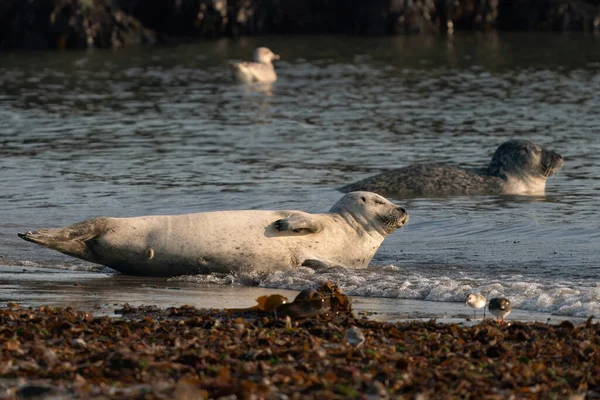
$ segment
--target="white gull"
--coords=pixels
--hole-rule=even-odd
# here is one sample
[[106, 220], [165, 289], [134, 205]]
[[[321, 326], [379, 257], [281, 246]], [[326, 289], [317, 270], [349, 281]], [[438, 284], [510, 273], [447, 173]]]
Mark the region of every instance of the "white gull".
[[229, 61], [233, 72], [234, 79], [241, 83], [251, 83], [255, 82], [268, 83], [276, 82], [277, 76], [271, 61], [279, 59], [279, 55], [274, 54], [271, 50], [265, 47], [259, 47], [254, 51], [253, 62], [237, 62]]

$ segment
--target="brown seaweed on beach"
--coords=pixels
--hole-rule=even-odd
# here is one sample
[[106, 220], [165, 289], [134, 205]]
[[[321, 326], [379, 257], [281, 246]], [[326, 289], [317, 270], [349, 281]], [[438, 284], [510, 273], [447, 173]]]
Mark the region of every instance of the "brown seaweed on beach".
[[275, 309], [275, 315], [279, 318], [284, 318], [288, 317], [292, 319], [311, 317], [330, 314], [336, 315], [343, 314], [350, 314], [352, 310], [350, 298], [341, 292], [338, 286], [329, 281], [323, 281], [317, 289], [304, 289], [298, 294], [292, 303], [282, 304]]
[[126, 307], [122, 317], [100, 317], [70, 308], [42, 307], [35, 309], [14, 306], [0, 310], [0, 393], [7, 398], [61, 396], [65, 398], [97, 397], [158, 399], [215, 398], [226, 396], [266, 398], [355, 398], [509, 398], [566, 398], [573, 396], [600, 397], [600, 324], [589, 322], [579, 325], [564, 323], [557, 325], [513, 322], [510, 326], [500, 326], [488, 320], [473, 326], [416, 321], [395, 323], [379, 322], [346, 314], [326, 313], [297, 319], [291, 324], [266, 314], [245, 319], [223, 311], [197, 309], [187, 306], [162, 310], [155, 307]]
[[257, 305], [250, 307], [245, 308], [229, 309], [225, 309], [226, 312], [235, 313], [239, 313], [256, 312], [261, 311], [267, 313], [273, 312], [276, 308], [282, 304], [286, 304], [288, 300], [287, 297], [283, 296], [279, 294], [274, 294], [272, 295], [265, 295], [261, 296], [256, 299]]
[[236, 314], [247, 314], [258, 313], [273, 314], [278, 318], [284, 318], [289, 317], [293, 319], [309, 317], [314, 317], [318, 315], [331, 313], [338, 314], [351, 312], [351, 303], [350, 298], [341, 291], [338, 286], [329, 281], [324, 281], [315, 289], [305, 289], [299, 292], [292, 303], [288, 303], [287, 298], [279, 294], [267, 295], [261, 296], [256, 299], [257, 304], [251, 307], [243, 308], [225, 309], [226, 312]]

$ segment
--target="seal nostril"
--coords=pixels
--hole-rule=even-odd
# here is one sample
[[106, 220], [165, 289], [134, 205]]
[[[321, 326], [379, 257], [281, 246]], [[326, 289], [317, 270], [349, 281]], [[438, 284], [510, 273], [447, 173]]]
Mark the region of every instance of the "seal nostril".
[[398, 207], [399, 211], [400, 211], [405, 214], [406, 214], [406, 210], [402, 207], [400, 206]]

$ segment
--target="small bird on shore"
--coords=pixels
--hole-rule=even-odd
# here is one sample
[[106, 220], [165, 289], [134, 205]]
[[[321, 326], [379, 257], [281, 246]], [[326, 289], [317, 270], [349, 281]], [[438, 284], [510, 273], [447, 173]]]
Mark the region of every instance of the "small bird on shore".
[[467, 296], [465, 303], [465, 305], [467, 305], [473, 308], [474, 316], [475, 319], [476, 315], [476, 309], [484, 308], [483, 313], [484, 311], [484, 319], [486, 315], [485, 313], [486, 297], [483, 295], [479, 293], [472, 293]]
[[506, 298], [501, 297], [499, 298], [494, 298], [489, 301], [488, 310], [498, 318], [497, 320], [498, 324], [504, 324], [504, 318], [510, 314], [512, 308], [510, 300]]
[[253, 62], [236, 62], [230, 61], [230, 65], [232, 69], [233, 75], [235, 80], [241, 83], [251, 83], [255, 82], [264, 83], [271, 83], [276, 81], [277, 77], [272, 61], [279, 59], [279, 55], [275, 54], [269, 49], [265, 47], [259, 47], [254, 51]]

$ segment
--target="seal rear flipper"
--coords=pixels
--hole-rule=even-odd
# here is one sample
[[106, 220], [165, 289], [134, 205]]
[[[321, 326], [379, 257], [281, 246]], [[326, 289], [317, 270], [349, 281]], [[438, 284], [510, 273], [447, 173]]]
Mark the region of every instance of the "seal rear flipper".
[[18, 236], [25, 240], [63, 253], [68, 255], [87, 260], [90, 252], [89, 243], [103, 232], [106, 225], [106, 218], [96, 218], [71, 225], [63, 228], [47, 229], [42, 229], [35, 231], [29, 231], [25, 233], [19, 233]]

